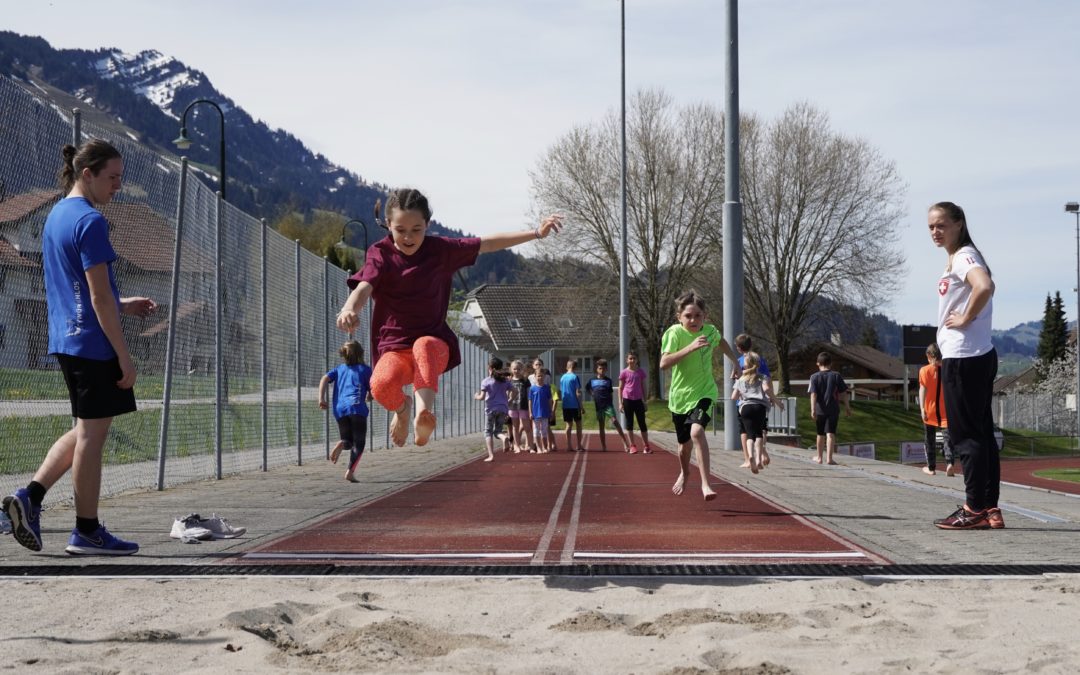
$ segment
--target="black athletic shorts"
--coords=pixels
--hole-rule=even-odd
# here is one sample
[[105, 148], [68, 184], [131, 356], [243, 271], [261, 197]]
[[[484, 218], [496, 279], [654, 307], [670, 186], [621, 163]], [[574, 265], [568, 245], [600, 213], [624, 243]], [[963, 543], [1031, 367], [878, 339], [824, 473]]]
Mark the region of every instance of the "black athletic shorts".
[[580, 422], [582, 418], [580, 408], [572, 408], [562, 407], [562, 414], [564, 423]]
[[672, 418], [676, 433], [678, 443], [682, 444], [691, 440], [691, 428], [693, 424], [698, 424], [705, 428], [711, 420], [709, 413], [714, 402], [710, 399], [705, 398], [700, 400], [692, 410], [685, 414], [680, 414], [672, 413]]
[[116, 385], [123, 375], [117, 358], [105, 361], [96, 360], [63, 354], [55, 354], [69, 391], [72, 416], [81, 419], [97, 419], [110, 418], [137, 410], [134, 389], [121, 389]]

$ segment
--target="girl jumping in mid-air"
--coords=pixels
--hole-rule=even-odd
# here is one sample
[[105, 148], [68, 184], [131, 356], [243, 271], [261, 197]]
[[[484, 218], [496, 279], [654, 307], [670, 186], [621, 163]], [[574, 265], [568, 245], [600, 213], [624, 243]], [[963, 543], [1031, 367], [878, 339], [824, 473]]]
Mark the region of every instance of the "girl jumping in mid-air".
[[[433, 406], [440, 375], [460, 364], [458, 340], [446, 321], [453, 274], [459, 269], [473, 264], [478, 254], [500, 250], [557, 233], [562, 227], [562, 216], [550, 215], [534, 230], [473, 237], [454, 238], [426, 235], [432, 214], [425, 195], [414, 189], [397, 189], [388, 194], [383, 225], [390, 235], [369, 247], [364, 267], [347, 281], [352, 291], [337, 316], [337, 327], [351, 333], [359, 327], [359, 313], [369, 297], [373, 300], [371, 335], [375, 363], [372, 378], [372, 395], [383, 407], [393, 412], [390, 433], [395, 446], [404, 446], [408, 435], [411, 403], [403, 388], [411, 383], [414, 387], [415, 411], [413, 422], [415, 444], [424, 446], [437, 426]], [[377, 219], [381, 206], [377, 201], [375, 209]]]
[[712, 365], [712, 352], [718, 346], [732, 362], [737, 364], [737, 356], [715, 326], [706, 322], [704, 299], [692, 289], [676, 299], [677, 323], [668, 328], [662, 337], [660, 367], [672, 370], [668, 401], [679, 445], [680, 474], [672, 489], [673, 494], [682, 494], [689, 471], [691, 450], [694, 449], [700, 473], [703, 497], [707, 501], [715, 498], [716, 494], [709, 484], [709, 451], [705, 429], [711, 418], [709, 414], [718, 393]]
[[363, 349], [357, 341], [349, 340], [340, 348], [339, 353], [344, 362], [321, 377], [318, 393], [320, 409], [328, 409], [327, 390], [329, 385], [333, 383], [333, 413], [339, 426], [340, 440], [331, 453], [330, 460], [336, 463], [342, 449], [349, 449], [350, 461], [344, 478], [351, 482], [358, 482], [354, 475], [366, 444], [368, 409], [367, 403], [370, 397], [371, 368], [363, 363]]

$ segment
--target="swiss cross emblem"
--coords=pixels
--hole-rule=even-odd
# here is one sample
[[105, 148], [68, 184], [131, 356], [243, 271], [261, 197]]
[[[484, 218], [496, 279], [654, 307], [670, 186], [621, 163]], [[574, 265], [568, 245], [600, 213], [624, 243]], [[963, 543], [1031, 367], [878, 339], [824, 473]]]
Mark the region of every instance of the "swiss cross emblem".
[[947, 293], [949, 285], [949, 281], [946, 279], [940, 279], [938, 286], [939, 295], [943, 296]]

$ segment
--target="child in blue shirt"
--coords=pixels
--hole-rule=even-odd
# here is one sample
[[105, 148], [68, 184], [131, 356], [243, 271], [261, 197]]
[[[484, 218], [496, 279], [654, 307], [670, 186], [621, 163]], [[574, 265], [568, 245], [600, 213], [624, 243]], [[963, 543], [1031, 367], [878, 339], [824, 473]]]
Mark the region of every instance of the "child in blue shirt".
[[[563, 419], [566, 424], [565, 433], [568, 450], [572, 452], [583, 450], [582, 443], [581, 406], [581, 380], [575, 372], [577, 364], [574, 359], [569, 359], [566, 365], [566, 371], [559, 380], [559, 394], [562, 401]], [[577, 447], [576, 451], [571, 442], [571, 429], [576, 425]]]
[[553, 448], [549, 434], [550, 430], [549, 419], [553, 411], [551, 388], [545, 375], [542, 361], [538, 359], [534, 363], [534, 374], [530, 380], [531, 384], [529, 391], [529, 411], [534, 427], [534, 436], [539, 452], [544, 453], [551, 452]]
[[331, 461], [336, 463], [342, 449], [349, 449], [351, 459], [344, 478], [350, 482], [359, 482], [354, 475], [359, 461], [365, 449], [369, 410], [367, 404], [371, 399], [370, 381], [372, 369], [363, 362], [364, 350], [358, 342], [349, 340], [338, 350], [344, 362], [323, 376], [319, 385], [319, 407], [324, 410], [328, 408], [326, 392], [329, 384], [333, 383], [333, 412], [339, 428], [340, 440], [331, 453]]

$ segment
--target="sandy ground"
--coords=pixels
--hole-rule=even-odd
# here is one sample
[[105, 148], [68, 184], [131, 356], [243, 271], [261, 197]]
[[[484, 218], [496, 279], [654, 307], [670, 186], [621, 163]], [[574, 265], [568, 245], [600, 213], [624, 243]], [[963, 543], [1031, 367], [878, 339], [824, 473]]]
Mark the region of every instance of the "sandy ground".
[[337, 578], [28, 579], [0, 581], [6, 617], [0, 628], [0, 669], [15, 672], [55, 673], [222, 672], [539, 673], [1069, 673], [1080, 667], [1080, 576], [1050, 576], [1037, 578], [946, 579], [888, 581], [845, 579], [673, 581], [669, 579]]

